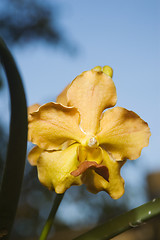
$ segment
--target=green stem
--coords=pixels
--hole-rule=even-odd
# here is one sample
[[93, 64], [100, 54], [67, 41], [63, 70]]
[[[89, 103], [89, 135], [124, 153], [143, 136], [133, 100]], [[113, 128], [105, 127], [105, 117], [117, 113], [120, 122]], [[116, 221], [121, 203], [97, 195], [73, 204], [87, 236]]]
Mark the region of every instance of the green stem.
[[54, 219], [55, 216], [59, 206], [63, 198], [64, 194], [57, 194], [53, 204], [53, 206], [50, 213], [48, 218], [42, 231], [40, 236], [39, 240], [43, 240], [47, 239], [47, 237], [52, 226]]
[[112, 238], [125, 231], [135, 227], [139, 226], [150, 219], [158, 215], [160, 215], [160, 198], [151, 201], [124, 214], [114, 218], [103, 224], [99, 226], [76, 238], [74, 239], [77, 240], [107, 240]]
[[25, 162], [26, 155], [27, 141], [27, 108], [24, 90], [23, 87], [20, 75], [17, 68], [14, 60], [10, 52], [1, 38], [0, 39], [0, 60], [5, 70], [8, 82], [10, 95], [11, 105], [11, 113], [10, 130], [8, 147], [3, 176], [0, 192], [0, 236], [3, 240], [8, 239], [12, 228], [15, 217], [18, 204], [19, 197], [20, 195], [21, 185], [23, 178]]

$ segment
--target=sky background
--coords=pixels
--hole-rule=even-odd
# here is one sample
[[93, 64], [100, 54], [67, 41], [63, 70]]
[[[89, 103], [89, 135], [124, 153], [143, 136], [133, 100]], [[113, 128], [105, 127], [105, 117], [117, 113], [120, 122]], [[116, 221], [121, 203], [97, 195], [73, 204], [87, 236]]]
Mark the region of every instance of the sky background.
[[[123, 167], [122, 176], [126, 179], [135, 180], [135, 176], [129, 172], [134, 170], [137, 173], [137, 166], [141, 169], [150, 172], [160, 170], [159, 144], [160, 142], [160, 93], [160, 70], [159, 66], [160, 62], [160, 4], [158, 0], [114, 0], [110, 1], [106, 0], [56, 0], [50, 1], [58, 6], [58, 15], [57, 22], [66, 36], [77, 49], [77, 54], [71, 55], [61, 47], [53, 47], [38, 43], [29, 45], [24, 48], [17, 48], [11, 49], [21, 73], [27, 97], [28, 105], [36, 103], [42, 104], [51, 101], [55, 100], [57, 95], [62, 91], [64, 87], [83, 71], [89, 70], [98, 65], [109, 65], [114, 69], [113, 77], [117, 90], [118, 100], [117, 105], [136, 112], [143, 119], [148, 123], [152, 133], [149, 146], [142, 151], [142, 156], [139, 164], [135, 167], [131, 162], [127, 163], [128, 168]], [[9, 122], [9, 103], [8, 90], [4, 89], [0, 97], [0, 110], [3, 117], [3, 121]], [[140, 180], [140, 176], [136, 175], [136, 185]], [[3, 103], [8, 100], [8, 110]]]

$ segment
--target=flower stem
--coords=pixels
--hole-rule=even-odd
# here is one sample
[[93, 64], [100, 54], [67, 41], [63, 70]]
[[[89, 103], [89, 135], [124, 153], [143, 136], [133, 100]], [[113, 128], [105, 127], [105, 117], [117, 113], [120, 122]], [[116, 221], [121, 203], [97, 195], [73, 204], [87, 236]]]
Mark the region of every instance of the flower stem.
[[160, 197], [149, 202], [126, 213], [116, 217], [101, 225], [74, 239], [77, 240], [108, 240], [121, 233], [132, 228], [137, 227], [154, 217], [160, 215]]
[[57, 194], [54, 201], [53, 206], [46, 222], [40, 236], [39, 240], [43, 240], [47, 239], [47, 237], [52, 226], [54, 219], [55, 216], [59, 206], [63, 198], [64, 194]]

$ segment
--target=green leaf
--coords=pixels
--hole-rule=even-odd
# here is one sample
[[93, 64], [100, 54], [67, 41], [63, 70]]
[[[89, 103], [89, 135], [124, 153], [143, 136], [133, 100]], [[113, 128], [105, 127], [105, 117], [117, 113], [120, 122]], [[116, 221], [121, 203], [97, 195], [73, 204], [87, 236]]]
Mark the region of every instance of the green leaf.
[[5, 70], [8, 82], [10, 94], [11, 104], [11, 113], [10, 130], [8, 147], [7, 154], [1, 187], [0, 192], [0, 236], [3, 236], [3, 240], [8, 239], [12, 228], [15, 216], [19, 198], [24, 171], [26, 153], [27, 141], [27, 108], [24, 90], [23, 87], [20, 75], [17, 68], [14, 60], [10, 52], [1, 38], [0, 39], [0, 60]]

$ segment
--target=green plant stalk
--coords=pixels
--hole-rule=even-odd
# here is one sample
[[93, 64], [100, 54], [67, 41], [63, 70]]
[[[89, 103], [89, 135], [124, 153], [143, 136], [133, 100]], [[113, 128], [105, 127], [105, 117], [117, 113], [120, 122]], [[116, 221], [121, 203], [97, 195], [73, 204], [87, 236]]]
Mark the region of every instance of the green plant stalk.
[[123, 232], [132, 228], [137, 227], [144, 223], [150, 219], [158, 215], [160, 215], [160, 198], [156, 199], [154, 199], [151, 201], [134, 209], [129, 211], [126, 213], [116, 217], [101, 225], [100, 225], [76, 238], [74, 239], [77, 240], [107, 240], [112, 238]]
[[54, 219], [55, 216], [59, 206], [63, 198], [64, 194], [57, 194], [54, 201], [53, 206], [46, 222], [40, 236], [39, 240], [43, 240], [47, 239], [47, 237], [52, 226]]
[[17, 68], [14, 60], [10, 52], [1, 38], [0, 39], [0, 60], [4, 68], [7, 78], [9, 87], [11, 107], [11, 114], [10, 127], [9, 140], [3, 176], [0, 192], [0, 239], [4, 240], [9, 238], [15, 217], [18, 204], [19, 197], [20, 195], [21, 185], [23, 178], [25, 163], [27, 143], [27, 125], [28, 127], [27, 118], [27, 108], [24, 90], [21, 79], [20, 75]]

